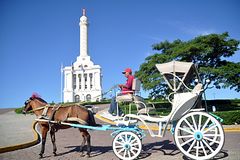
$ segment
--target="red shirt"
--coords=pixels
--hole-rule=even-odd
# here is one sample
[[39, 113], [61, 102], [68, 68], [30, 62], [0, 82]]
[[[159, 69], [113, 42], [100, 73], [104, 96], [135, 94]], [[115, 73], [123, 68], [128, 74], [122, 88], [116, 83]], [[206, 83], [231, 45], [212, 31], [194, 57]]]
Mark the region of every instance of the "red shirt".
[[133, 75], [129, 75], [127, 78], [126, 84], [124, 85], [128, 88], [123, 87], [122, 90], [123, 91], [122, 94], [127, 94], [132, 92], [123, 92], [126, 91], [132, 91], [132, 88], [134, 77]]

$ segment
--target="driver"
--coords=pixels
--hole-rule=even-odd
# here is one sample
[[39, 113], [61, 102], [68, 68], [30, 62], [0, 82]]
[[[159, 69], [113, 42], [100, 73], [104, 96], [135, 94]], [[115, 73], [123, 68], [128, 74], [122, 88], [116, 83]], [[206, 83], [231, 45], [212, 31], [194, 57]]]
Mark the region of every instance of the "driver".
[[[117, 96], [117, 99], [121, 99], [121, 96], [128, 94], [132, 94], [133, 93], [132, 88], [133, 81], [134, 79], [134, 75], [133, 77], [131, 68], [127, 68], [122, 72], [127, 79], [125, 84], [120, 84], [118, 85], [121, 90], [121, 94], [120, 92]], [[117, 106], [116, 97], [114, 96], [111, 101], [110, 107], [108, 111], [108, 112], [114, 116], [117, 115], [114, 113], [117, 113]], [[118, 116], [122, 116], [124, 115], [121, 109], [119, 108]]]

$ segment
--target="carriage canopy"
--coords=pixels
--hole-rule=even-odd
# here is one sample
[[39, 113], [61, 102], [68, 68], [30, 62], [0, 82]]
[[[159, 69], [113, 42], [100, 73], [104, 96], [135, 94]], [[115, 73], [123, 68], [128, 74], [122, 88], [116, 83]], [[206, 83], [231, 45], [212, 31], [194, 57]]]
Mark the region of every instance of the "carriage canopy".
[[185, 85], [186, 84], [192, 82], [192, 81], [195, 75], [197, 79], [200, 80], [198, 75], [197, 70], [195, 66], [192, 62], [184, 62], [176, 61], [173, 61], [169, 62], [160, 64], [156, 64], [157, 69], [158, 69], [167, 83], [171, 90], [172, 90], [175, 92], [176, 92], [180, 89], [184, 82]]

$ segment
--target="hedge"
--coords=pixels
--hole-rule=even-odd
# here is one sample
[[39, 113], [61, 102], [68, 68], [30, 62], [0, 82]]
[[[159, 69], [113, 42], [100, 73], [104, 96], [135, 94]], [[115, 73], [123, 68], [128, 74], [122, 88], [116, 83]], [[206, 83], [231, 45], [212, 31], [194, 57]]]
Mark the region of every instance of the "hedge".
[[[229, 125], [240, 124], [240, 110], [235, 110], [233, 111], [224, 111], [210, 112], [212, 113], [223, 119], [222, 125]], [[156, 110], [154, 113], [153, 111], [148, 114], [155, 116], [156, 115], [162, 116], [166, 116], [171, 112], [171, 108], [156, 108]], [[129, 106], [127, 105], [121, 105], [121, 107], [125, 114], [128, 114], [129, 110]], [[134, 114], [138, 113], [135, 105], [132, 105], [131, 109], [131, 113]]]
[[[236, 110], [240, 110], [240, 100], [238, 99], [234, 99], [236, 100], [208, 100], [206, 101], [207, 105], [207, 109], [208, 111], [212, 111], [212, 106], [215, 106], [217, 111], [227, 111]], [[154, 103], [156, 108], [168, 109], [168, 110], [170, 109], [171, 111], [171, 104], [169, 102], [163, 101], [159, 102], [160, 101], [156, 102], [152, 102]], [[202, 106], [205, 107], [205, 101], [202, 101]]]
[[212, 113], [218, 116], [223, 119], [223, 124], [225, 125], [229, 125], [240, 124], [240, 110], [237, 110], [233, 111], [223, 111], [222, 112], [220, 111]]
[[18, 108], [15, 109], [15, 111], [17, 114], [21, 114], [24, 107], [25, 106]]
[[[213, 113], [216, 115], [220, 117], [224, 120], [223, 123], [223, 124], [228, 125], [236, 124], [240, 124], [240, 99], [235, 99], [233, 100], [207, 100], [208, 110], [208, 111], [212, 111], [212, 106], [215, 106], [217, 111]], [[166, 101], [158, 100], [153, 102], [156, 108], [156, 112], [150, 114], [155, 114], [164, 116], [169, 114], [171, 110], [171, 104]], [[88, 105], [105, 104], [109, 104], [111, 100], [103, 100], [105, 101], [97, 102], [86, 102], [81, 105]], [[15, 112], [19, 114], [22, 113], [23, 106], [19, 108], [15, 109]], [[137, 113], [136, 108], [133, 104], [132, 109], [132, 113]], [[124, 111], [128, 112], [128, 105], [124, 105], [123, 108]], [[64, 105], [77, 104], [75, 103], [61, 103]], [[205, 106], [204, 102], [203, 100], [203, 106]]]

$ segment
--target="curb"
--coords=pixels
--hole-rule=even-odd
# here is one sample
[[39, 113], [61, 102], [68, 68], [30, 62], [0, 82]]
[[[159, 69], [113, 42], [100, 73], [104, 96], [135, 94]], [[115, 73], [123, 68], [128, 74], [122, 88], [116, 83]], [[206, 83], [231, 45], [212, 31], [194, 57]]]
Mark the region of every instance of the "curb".
[[227, 132], [240, 132], [240, 128], [224, 128], [224, 131]]
[[98, 114], [95, 114], [95, 117], [104, 122], [108, 123], [112, 125], [116, 125], [116, 123], [115, 122], [110, 120], [103, 117]]
[[[113, 125], [117, 124], [115, 122], [110, 120], [103, 117], [98, 114], [96, 114], [95, 117], [104, 122], [108, 123], [112, 125]], [[224, 132], [240, 132], [240, 128], [234, 128], [228, 127], [230, 128], [226, 127], [228, 128], [223, 128], [224, 130]], [[149, 126], [150, 129], [154, 131], [158, 131], [158, 127], [154, 126]], [[141, 125], [138, 127], [144, 130], [147, 130], [147, 127], [144, 125]], [[170, 129], [168, 128], [167, 130], [169, 131]]]
[[34, 139], [35, 140], [24, 143], [14, 145], [5, 147], [0, 147], [0, 153], [2, 153], [16, 150], [25, 148], [30, 147], [37, 144], [38, 143], [39, 143], [40, 138], [38, 134], [35, 129], [35, 127], [37, 123], [37, 121], [34, 121], [32, 124], [32, 130], [34, 135]]

